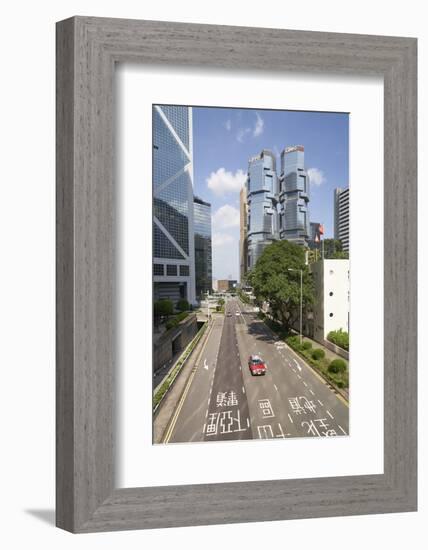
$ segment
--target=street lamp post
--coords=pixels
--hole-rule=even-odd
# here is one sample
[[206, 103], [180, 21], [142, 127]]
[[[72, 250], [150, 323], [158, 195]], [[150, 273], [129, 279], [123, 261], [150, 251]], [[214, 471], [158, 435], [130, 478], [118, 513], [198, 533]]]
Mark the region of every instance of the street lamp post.
[[300, 345], [302, 345], [302, 327], [303, 307], [303, 301], [302, 297], [303, 293], [303, 271], [302, 269], [298, 269], [288, 268], [288, 271], [299, 271], [300, 273]]

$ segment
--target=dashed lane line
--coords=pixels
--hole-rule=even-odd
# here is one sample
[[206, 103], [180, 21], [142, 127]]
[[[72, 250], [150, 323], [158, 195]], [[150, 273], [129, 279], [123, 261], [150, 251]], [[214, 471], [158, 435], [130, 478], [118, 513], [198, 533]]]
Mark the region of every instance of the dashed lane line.
[[309, 389], [309, 390], [312, 395], [316, 395], [315, 394], [312, 389]]
[[274, 389], [275, 387], [276, 391], [279, 391], [277, 386], [276, 385], [275, 383], [274, 385]]
[[302, 381], [305, 386], [307, 387], [308, 385], [304, 380]]
[[334, 419], [334, 417], [330, 412], [329, 410], [326, 410], [326, 413], [331, 417], [329, 418]]
[[322, 407], [323, 405], [323, 404], [318, 398], [318, 402]]
[[346, 435], [348, 435], [346, 431], [339, 425], [338, 426], [342, 432]]
[[289, 419], [292, 424], [294, 423], [292, 418], [290, 414], [288, 412], [288, 415]]

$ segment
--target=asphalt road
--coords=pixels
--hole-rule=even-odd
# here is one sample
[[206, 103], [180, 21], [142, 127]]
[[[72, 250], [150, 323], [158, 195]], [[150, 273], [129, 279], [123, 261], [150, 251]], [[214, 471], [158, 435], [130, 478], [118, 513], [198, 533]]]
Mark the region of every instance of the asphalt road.
[[[164, 443], [178, 442], [301, 437], [345, 436], [349, 434], [349, 409], [343, 398], [335, 393], [325, 381], [279, 340], [258, 317], [235, 298], [226, 303], [226, 315], [215, 317], [200, 355], [200, 359], [193, 371], [164, 437]], [[252, 376], [248, 367], [249, 354], [259, 354], [267, 364], [267, 373], [263, 376]]]

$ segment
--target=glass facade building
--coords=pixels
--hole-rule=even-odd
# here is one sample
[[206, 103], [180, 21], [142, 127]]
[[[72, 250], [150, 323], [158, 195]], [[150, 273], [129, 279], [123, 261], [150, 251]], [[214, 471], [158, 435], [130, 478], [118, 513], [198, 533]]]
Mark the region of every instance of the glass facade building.
[[310, 237], [310, 227], [308, 203], [309, 203], [309, 178], [305, 169], [304, 160], [304, 146], [293, 146], [284, 149], [281, 154], [281, 173], [279, 183], [279, 233], [280, 239], [285, 239], [306, 246]]
[[272, 242], [277, 236], [277, 223], [276, 200], [278, 184], [276, 169], [276, 160], [274, 154], [268, 150], [263, 150], [259, 155], [252, 157], [249, 161], [246, 185], [247, 197], [247, 265], [248, 269], [252, 269], [266, 246]]
[[175, 302], [182, 297], [191, 303], [195, 303], [194, 227], [193, 186], [192, 109], [188, 107], [163, 105], [155, 105], [153, 109], [153, 261], [154, 299], [169, 298]]
[[195, 254], [195, 275], [196, 297], [199, 301], [207, 292], [212, 293], [212, 243], [211, 220], [211, 204], [206, 202], [195, 196], [193, 201], [194, 213], [194, 232]]

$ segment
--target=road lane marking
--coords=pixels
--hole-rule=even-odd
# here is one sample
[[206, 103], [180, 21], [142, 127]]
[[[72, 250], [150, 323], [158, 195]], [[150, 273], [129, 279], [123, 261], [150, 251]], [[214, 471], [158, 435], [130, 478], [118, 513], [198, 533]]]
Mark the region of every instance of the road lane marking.
[[242, 391], [245, 395], [245, 389], [243, 385], [242, 387]]
[[208, 412], [208, 408], [206, 411], [205, 418], [207, 418], [208, 414], [209, 410]]
[[339, 425], [338, 426], [342, 432], [346, 435], [348, 435], [346, 431]]
[[297, 375], [299, 379], [301, 379], [303, 378], [298, 374]]
[[329, 410], [326, 410], [326, 412], [330, 417], [330, 418], [334, 419], [334, 417], [330, 412]]
[[303, 383], [307, 388], [308, 385], [303, 379]]
[[203, 430], [203, 434], [205, 434], [206, 423], [204, 423]]
[[322, 406], [323, 406], [323, 403], [318, 399], [319, 404]]
[[315, 394], [312, 389], [309, 389], [309, 390], [312, 395], [316, 395]]
[[207, 359], [205, 357], [204, 362], [204, 369], [207, 370], [209, 369], [207, 368], [209, 368], [207, 363]]
[[292, 424], [294, 423], [292, 418], [290, 414], [288, 412], [288, 415], [289, 419]]
[[279, 391], [275, 383], [274, 386], [277, 392], [278, 391]]
[[190, 375], [181, 397], [170, 422], [163, 437], [163, 443], [168, 443], [171, 437], [173, 432], [179, 415], [183, 406], [185, 400], [192, 384], [194, 377], [196, 373], [200, 358], [210, 338], [214, 328], [214, 322], [209, 329], [209, 331], [207, 334], [206, 339], [196, 359], [195, 364], [196, 368], [192, 369], [192, 371]]
[[298, 372], [293, 368], [294, 369], [292, 369], [294, 373]]
[[302, 372], [302, 368], [299, 364], [295, 359], [293, 359], [296, 365], [300, 372], [301, 370]]
[[248, 417], [247, 419], [247, 426], [249, 429], [250, 425], [250, 421]]

